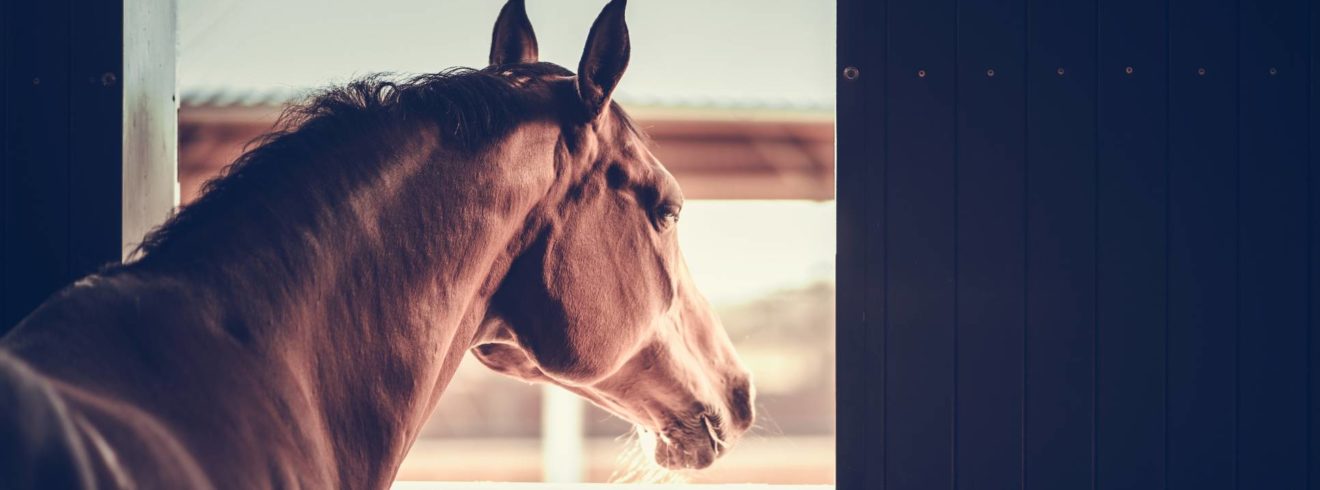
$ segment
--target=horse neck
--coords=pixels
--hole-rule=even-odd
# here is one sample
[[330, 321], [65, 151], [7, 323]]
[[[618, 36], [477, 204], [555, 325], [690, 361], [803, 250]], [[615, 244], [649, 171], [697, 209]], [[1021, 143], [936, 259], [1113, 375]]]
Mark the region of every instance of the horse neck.
[[[258, 238], [263, 231], [224, 230], [240, 236], [248, 234], [259, 244], [243, 254], [191, 261], [207, 265], [199, 280], [219, 304], [213, 309], [225, 317], [210, 321], [233, 338], [259, 352], [288, 379], [280, 391], [293, 386], [295, 393], [262, 394], [310, 400], [308, 427], [297, 428], [327, 434], [342, 484], [352, 486], [386, 484], [393, 473], [377, 474], [381, 468], [396, 468], [476, 335], [492, 295], [525, 242], [528, 217], [549, 188], [554, 175], [553, 154], [556, 139], [548, 128], [525, 125], [479, 155], [450, 151], [429, 135], [439, 134], [432, 128], [416, 128], [409, 147], [396, 153], [365, 186], [354, 189], [335, 206], [317, 214], [317, 222], [287, 229], [286, 237]], [[271, 206], [307, 206], [330, 197], [295, 195]]]

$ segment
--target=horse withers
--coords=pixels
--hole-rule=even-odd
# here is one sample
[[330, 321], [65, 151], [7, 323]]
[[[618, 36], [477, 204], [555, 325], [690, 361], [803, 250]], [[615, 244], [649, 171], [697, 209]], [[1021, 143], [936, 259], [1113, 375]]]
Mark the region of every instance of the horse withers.
[[287, 112], [281, 125], [209, 184], [203, 196], [145, 238], [135, 259], [79, 280], [44, 303], [0, 341], [0, 488], [386, 488], [467, 350], [496, 372], [564, 387], [656, 435], [655, 460], [668, 468], [704, 468], [725, 451], [752, 423], [754, 389], [718, 319], [692, 283], [675, 237], [683, 197], [675, 180], [647, 149], [645, 138], [610, 98], [630, 59], [623, 0], [610, 1], [593, 25], [577, 73], [537, 60], [537, 42], [521, 1], [510, 0], [499, 14], [487, 69], [456, 69], [401, 81], [373, 77], [325, 92]]

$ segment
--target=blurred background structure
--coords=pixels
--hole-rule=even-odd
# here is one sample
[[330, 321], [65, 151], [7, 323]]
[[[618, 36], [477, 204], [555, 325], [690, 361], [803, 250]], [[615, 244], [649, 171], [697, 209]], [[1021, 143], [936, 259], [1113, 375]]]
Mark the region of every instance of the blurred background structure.
[[[733, 1], [670, 0], [630, 3], [628, 17], [633, 47], [632, 62], [616, 97], [654, 138], [654, 151], [681, 183], [688, 200], [679, 229], [680, 240], [698, 285], [714, 304], [759, 387], [759, 424], [729, 455], [690, 480], [706, 482], [828, 483], [834, 480], [834, 290], [833, 119], [834, 1], [741, 0]], [[489, 47], [490, 30], [502, 2], [487, 0], [317, 1], [179, 0], [179, 174], [181, 203], [193, 201], [204, 183], [240, 155], [247, 143], [270, 128], [284, 106], [319, 88], [377, 72], [425, 73], [453, 66], [483, 67]], [[562, 393], [503, 378], [471, 360], [464, 363], [400, 471], [400, 480], [603, 481], [628, 473], [630, 463], [617, 458], [628, 446], [629, 425]], [[542, 60], [575, 68], [590, 24], [604, 2], [597, 0], [531, 0], [527, 7], [538, 36]]]

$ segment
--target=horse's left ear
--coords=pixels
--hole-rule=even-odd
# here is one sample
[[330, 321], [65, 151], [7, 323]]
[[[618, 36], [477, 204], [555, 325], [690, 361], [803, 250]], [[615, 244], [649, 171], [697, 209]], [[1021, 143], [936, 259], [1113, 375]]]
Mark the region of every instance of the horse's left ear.
[[584, 107], [589, 117], [593, 119], [599, 116], [609, 104], [611, 95], [622, 76], [629, 62], [630, 46], [628, 30], [625, 20], [626, 0], [612, 0], [603, 10], [594, 23], [588, 37], [584, 53], [579, 65], [577, 86]]
[[501, 10], [493, 31], [489, 63], [495, 66], [507, 64], [522, 63], [533, 63], [538, 61], [538, 46], [532, 26], [526, 13], [524, 0], [509, 0]]

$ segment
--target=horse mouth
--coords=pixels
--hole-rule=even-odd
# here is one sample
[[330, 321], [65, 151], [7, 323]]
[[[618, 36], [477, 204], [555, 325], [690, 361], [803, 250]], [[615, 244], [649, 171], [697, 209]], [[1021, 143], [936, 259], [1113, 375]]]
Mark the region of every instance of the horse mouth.
[[642, 437], [639, 441], [644, 451], [654, 445], [654, 460], [660, 466], [670, 470], [700, 470], [708, 467], [730, 447], [733, 442], [725, 429], [723, 418], [703, 405], [698, 405], [695, 411], [690, 411], [683, 415], [662, 415], [656, 411], [643, 408], [636, 412], [626, 409], [624, 404], [609, 397], [583, 390], [573, 390], [622, 419], [633, 421]]
[[730, 445], [720, 417], [703, 413], [692, 419], [684, 421], [675, 420], [658, 433], [654, 456], [655, 460], [659, 465], [671, 470], [694, 469], [703, 469], [708, 467], [727, 450]]

